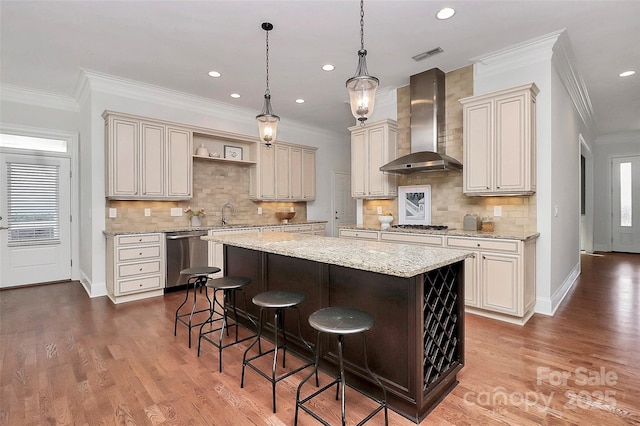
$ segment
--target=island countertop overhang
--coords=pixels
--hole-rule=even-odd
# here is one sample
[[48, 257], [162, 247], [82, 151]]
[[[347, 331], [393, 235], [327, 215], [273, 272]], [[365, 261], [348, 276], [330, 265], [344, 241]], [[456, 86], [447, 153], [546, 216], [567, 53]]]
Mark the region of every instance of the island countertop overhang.
[[204, 236], [203, 240], [212, 241], [233, 246], [324, 263], [400, 277], [409, 278], [462, 260], [473, 255], [471, 252], [451, 249], [427, 247], [415, 245], [369, 241], [361, 241], [283, 232], [270, 232], [259, 234], [239, 234]]

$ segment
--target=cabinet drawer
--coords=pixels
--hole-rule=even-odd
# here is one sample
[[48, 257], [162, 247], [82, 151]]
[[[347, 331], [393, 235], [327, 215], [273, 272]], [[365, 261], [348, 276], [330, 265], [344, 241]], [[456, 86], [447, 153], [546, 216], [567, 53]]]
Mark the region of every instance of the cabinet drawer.
[[313, 226], [313, 230], [316, 231], [326, 231], [326, 224], [314, 224]]
[[300, 233], [311, 233], [313, 229], [311, 225], [292, 225], [288, 226], [283, 226], [283, 231], [285, 232]]
[[380, 241], [403, 243], [418, 244], [425, 245], [442, 247], [444, 242], [444, 236], [440, 235], [416, 234], [393, 233], [381, 232], [380, 237]]
[[153, 276], [151, 277], [146, 277], [134, 280], [120, 281], [118, 283], [119, 294], [131, 293], [145, 291], [153, 289], [161, 288], [161, 276]]
[[342, 238], [352, 238], [370, 240], [378, 240], [378, 231], [357, 230], [341, 229], [339, 235]]
[[271, 227], [266, 227], [261, 229], [263, 233], [264, 232], [282, 232], [282, 227], [278, 226], [275, 226]]
[[148, 244], [149, 243], [160, 243], [161, 239], [161, 234], [148, 234], [126, 235], [118, 236], [118, 245]]
[[450, 248], [457, 248], [481, 250], [488, 250], [507, 253], [519, 253], [519, 241], [513, 240], [480, 239], [478, 238], [473, 239], [469, 238], [451, 237], [447, 237], [447, 246]]
[[145, 246], [147, 247], [127, 248], [118, 250], [118, 261], [124, 261], [142, 259], [146, 259], [157, 258], [161, 257], [161, 253], [160, 246]]
[[159, 273], [161, 272], [161, 263], [158, 259], [157, 261], [139, 263], [131, 264], [127, 264], [119, 265], [118, 272], [118, 278], [124, 278], [137, 275]]

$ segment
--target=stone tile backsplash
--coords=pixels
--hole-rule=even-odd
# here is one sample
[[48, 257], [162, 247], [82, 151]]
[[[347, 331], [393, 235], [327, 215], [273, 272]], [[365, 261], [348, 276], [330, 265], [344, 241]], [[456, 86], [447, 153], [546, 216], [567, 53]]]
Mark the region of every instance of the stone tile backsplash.
[[[134, 228], [144, 231], [148, 230], [186, 228], [191, 226], [186, 214], [176, 218], [170, 215], [171, 208], [179, 207], [183, 210], [189, 206], [194, 210], [205, 209], [206, 214], [202, 219], [202, 227], [221, 225], [222, 213], [222, 206], [229, 201], [237, 208], [234, 215], [227, 209], [228, 224], [242, 224], [247, 223], [261, 225], [279, 224], [275, 215], [276, 211], [289, 211], [290, 207], [294, 207], [296, 214], [291, 223], [306, 221], [306, 203], [280, 202], [256, 202], [249, 200], [249, 167], [202, 159], [195, 159], [193, 165], [193, 198], [188, 201], [121, 201], [107, 200], [105, 212], [106, 221], [105, 228], [108, 232]], [[108, 217], [109, 208], [116, 208], [118, 217], [113, 219]], [[151, 209], [151, 217], [144, 216], [144, 208]], [[262, 215], [257, 214], [258, 207], [262, 207]]]
[[[527, 232], [536, 231], [536, 196], [522, 197], [469, 197], [463, 194], [462, 172], [431, 172], [400, 175], [398, 185], [431, 185], [432, 201], [432, 224], [446, 225], [451, 228], [462, 229], [464, 215], [468, 213], [477, 214], [482, 218], [494, 216], [494, 206], [502, 206], [502, 216], [493, 218], [496, 232]], [[473, 95], [473, 67], [469, 66], [446, 74], [446, 132], [439, 144], [446, 143], [446, 153], [462, 162], [463, 158], [463, 109], [458, 99]], [[410, 153], [410, 98], [409, 85], [397, 90], [398, 144], [398, 156]], [[364, 200], [363, 205], [363, 226], [380, 227], [377, 217], [377, 207], [381, 206], [383, 211], [391, 211], [394, 216], [394, 225], [398, 222], [397, 199], [391, 200]]]

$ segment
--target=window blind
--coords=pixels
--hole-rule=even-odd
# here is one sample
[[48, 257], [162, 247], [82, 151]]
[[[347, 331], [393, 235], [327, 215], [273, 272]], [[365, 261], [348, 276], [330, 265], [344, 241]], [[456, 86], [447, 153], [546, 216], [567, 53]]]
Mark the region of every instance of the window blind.
[[7, 196], [8, 225], [9, 229], [8, 246], [22, 246], [60, 244], [60, 226], [59, 193], [60, 171], [58, 166], [8, 162], [7, 167]]

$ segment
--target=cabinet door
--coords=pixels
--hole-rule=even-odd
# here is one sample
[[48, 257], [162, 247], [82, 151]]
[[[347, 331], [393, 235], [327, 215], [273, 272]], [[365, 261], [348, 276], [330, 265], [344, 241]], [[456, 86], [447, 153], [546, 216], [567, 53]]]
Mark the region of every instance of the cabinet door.
[[479, 287], [479, 264], [481, 258], [479, 252], [474, 252], [472, 257], [465, 258], [464, 270], [465, 290], [465, 306], [480, 307]]
[[316, 159], [316, 154], [314, 150], [303, 150], [302, 171], [302, 179], [303, 195], [303, 199], [308, 200], [315, 200], [316, 175], [316, 169], [315, 165]]
[[192, 194], [192, 139], [191, 132], [186, 130], [171, 128], [167, 128], [167, 140], [168, 162], [167, 171], [168, 175], [167, 184], [167, 197], [176, 198], [191, 198]]
[[386, 176], [379, 169], [385, 162], [386, 155], [385, 154], [386, 143], [385, 138], [385, 129], [381, 127], [379, 128], [374, 128], [369, 130], [368, 135], [369, 139], [368, 148], [368, 167], [367, 171], [369, 178], [369, 189], [368, 194], [374, 196], [385, 195], [385, 182]]
[[141, 177], [142, 197], [161, 198], [165, 195], [165, 171], [166, 167], [165, 138], [165, 126], [141, 122], [141, 129]]
[[495, 102], [495, 121], [496, 125], [495, 138], [495, 189], [499, 192], [523, 191], [527, 190], [527, 174], [531, 172], [526, 162], [531, 160], [527, 153], [531, 148], [527, 140], [528, 128], [527, 130], [526, 103], [525, 94], [521, 94], [497, 98]]
[[275, 188], [275, 149], [267, 148], [264, 144], [260, 144], [260, 161], [257, 179], [259, 179], [257, 198], [262, 199], [275, 199], [276, 195]]
[[367, 194], [366, 180], [365, 176], [367, 172], [367, 152], [365, 131], [352, 132], [351, 143], [351, 155], [352, 167], [351, 171], [352, 185], [352, 197], [361, 197]]
[[303, 152], [302, 148], [294, 147], [289, 148], [289, 169], [290, 199], [299, 200], [303, 199]]
[[493, 117], [491, 100], [483, 103], [469, 106], [464, 108], [464, 137], [463, 156], [464, 166], [463, 171], [464, 179], [463, 184], [465, 193], [469, 192], [478, 193], [489, 192], [493, 186], [491, 181], [493, 165], [492, 159]]
[[481, 307], [487, 309], [498, 312], [514, 315], [521, 315], [518, 301], [520, 297], [519, 291], [518, 268], [518, 257], [514, 256], [509, 256], [483, 252], [481, 255]]
[[286, 146], [275, 145], [275, 179], [276, 199], [290, 199], [290, 194], [289, 168], [290, 162], [290, 149]]
[[107, 180], [108, 184], [107, 196], [139, 196], [139, 123], [134, 120], [127, 120], [114, 118], [108, 126], [107, 130], [109, 167]]

